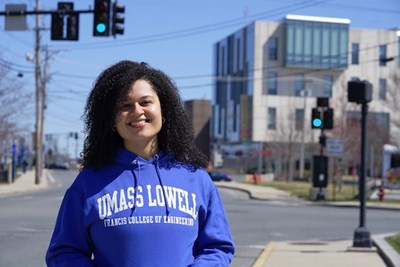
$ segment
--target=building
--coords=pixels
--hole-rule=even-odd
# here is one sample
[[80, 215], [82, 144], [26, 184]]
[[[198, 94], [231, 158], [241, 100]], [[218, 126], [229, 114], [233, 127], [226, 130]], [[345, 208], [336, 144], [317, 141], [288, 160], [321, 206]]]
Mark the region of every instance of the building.
[[199, 147], [200, 151], [204, 153], [210, 159], [210, 128], [211, 106], [211, 102], [208, 100], [202, 99], [200, 100], [193, 100], [185, 101], [185, 104], [190, 116], [190, 120], [193, 124], [195, 139], [195, 144]]
[[[400, 44], [398, 30], [351, 29], [349, 19], [288, 15], [280, 22], [268, 22], [256, 21], [241, 29], [216, 43], [214, 49], [214, 64], [215, 88], [214, 92], [211, 136], [213, 153], [222, 156], [226, 167], [237, 167], [241, 171], [255, 170], [274, 173], [276, 177], [303, 177], [305, 171], [309, 169], [312, 154], [325, 153], [318, 143], [323, 131], [311, 128], [311, 109], [317, 106], [317, 98], [329, 98], [329, 106], [334, 110], [334, 126], [332, 130], [324, 130], [323, 135], [329, 138], [341, 138], [345, 143], [345, 153], [342, 158], [348, 161], [355, 158], [353, 165], [357, 163], [358, 144], [354, 138], [360, 115], [360, 106], [347, 101], [347, 83], [352, 80], [366, 80], [373, 85], [373, 100], [369, 104], [369, 123], [379, 130], [379, 141], [374, 150], [376, 155], [384, 142], [399, 142], [399, 128], [394, 126], [393, 121], [400, 121], [400, 113], [392, 112], [399, 108], [394, 100], [400, 100], [398, 89], [400, 78], [400, 63], [399, 58]], [[375, 163], [379, 158], [375, 156], [371, 161], [369, 170], [375, 173], [374, 166], [379, 166], [379, 162]]]

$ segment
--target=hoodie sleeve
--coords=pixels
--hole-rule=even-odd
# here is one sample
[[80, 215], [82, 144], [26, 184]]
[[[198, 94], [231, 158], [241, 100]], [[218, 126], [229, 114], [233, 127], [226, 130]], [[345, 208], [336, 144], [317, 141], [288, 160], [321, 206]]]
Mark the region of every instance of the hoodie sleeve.
[[56, 222], [55, 228], [49, 246], [46, 256], [46, 262], [49, 267], [55, 266], [59, 267], [66, 266], [78, 266], [85, 267], [94, 266], [91, 257], [92, 253], [89, 236], [84, 227], [84, 202], [81, 194], [75, 189], [72, 186], [66, 193], [62, 202]]
[[204, 215], [200, 218], [199, 233], [194, 249], [195, 261], [190, 267], [201, 266], [201, 267], [216, 266], [224, 267], [229, 265], [232, 260], [235, 249], [229, 226], [218, 190], [213, 183], [214, 187], [210, 193], [208, 199], [208, 205], [204, 211]]

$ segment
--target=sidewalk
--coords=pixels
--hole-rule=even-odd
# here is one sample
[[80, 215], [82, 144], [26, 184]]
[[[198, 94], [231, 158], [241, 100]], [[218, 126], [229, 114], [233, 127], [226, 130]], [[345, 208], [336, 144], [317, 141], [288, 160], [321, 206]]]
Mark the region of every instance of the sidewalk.
[[0, 197], [5, 196], [17, 194], [25, 192], [40, 190], [47, 188], [48, 182], [46, 170], [43, 170], [43, 174], [41, 180], [39, 184], [35, 184], [35, 172], [33, 169], [27, 171], [24, 173], [18, 173], [14, 183], [0, 183]]
[[252, 267], [279, 267], [283, 266], [288, 267], [296, 267], [300, 266], [315, 267], [319, 266], [330, 267], [386, 267], [386, 265], [379, 255], [376, 247], [361, 249], [352, 247], [352, 241], [344, 240], [345, 241], [323, 242], [270, 242]]
[[[314, 267], [382, 267], [389, 266], [400, 267], [400, 255], [383, 239], [387, 236], [394, 234], [393, 232], [386, 235], [370, 236], [374, 245], [370, 248], [358, 248], [352, 247], [353, 240], [331, 241], [333, 242], [320, 241], [290, 242], [292, 241], [280, 242], [270, 242], [260, 254], [251, 267], [297, 267], [301, 266]], [[268, 201], [274, 201], [305, 202], [316, 205], [332, 205], [342, 207], [359, 207], [358, 201], [350, 202], [308, 202], [297, 198], [286, 192], [269, 187], [237, 182], [214, 182], [218, 187], [239, 190], [248, 193], [250, 198]], [[374, 203], [367, 203], [367, 208], [394, 209], [400, 211], [400, 204], [372, 202]], [[382, 258], [383, 256], [389, 265], [386, 265]]]

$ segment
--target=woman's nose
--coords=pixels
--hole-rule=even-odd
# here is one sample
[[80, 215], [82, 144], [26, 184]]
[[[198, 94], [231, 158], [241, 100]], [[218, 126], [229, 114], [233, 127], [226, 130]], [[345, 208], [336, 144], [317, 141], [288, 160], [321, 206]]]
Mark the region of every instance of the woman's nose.
[[144, 113], [143, 108], [139, 103], [135, 103], [133, 112], [136, 114], [139, 114], [140, 115]]

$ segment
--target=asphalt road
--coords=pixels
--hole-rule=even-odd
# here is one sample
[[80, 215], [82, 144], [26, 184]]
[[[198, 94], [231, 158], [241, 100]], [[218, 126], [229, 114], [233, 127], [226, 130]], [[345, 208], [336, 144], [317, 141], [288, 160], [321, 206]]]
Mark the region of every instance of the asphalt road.
[[[272, 241], [293, 240], [297, 241], [308, 240], [329, 240], [352, 239], [355, 228], [358, 226], [359, 210], [355, 208], [324, 207], [301, 203], [270, 201], [259, 201], [249, 199], [247, 194], [234, 190], [220, 189], [221, 194], [231, 226], [232, 232], [237, 248], [236, 256], [231, 266], [236, 267], [249, 267], [254, 260], [268, 242]], [[55, 180], [51, 187], [43, 191], [0, 198], [0, 267], [14, 267], [27, 266], [38, 267], [45, 266], [44, 257], [60, 204], [66, 188], [70, 185], [75, 175], [67, 171], [55, 171], [53, 176]], [[371, 234], [379, 234], [400, 231], [399, 223], [400, 215], [398, 211], [381, 210], [368, 210], [366, 222]]]

